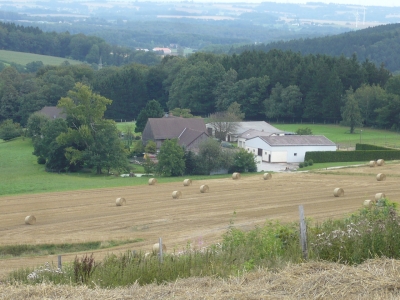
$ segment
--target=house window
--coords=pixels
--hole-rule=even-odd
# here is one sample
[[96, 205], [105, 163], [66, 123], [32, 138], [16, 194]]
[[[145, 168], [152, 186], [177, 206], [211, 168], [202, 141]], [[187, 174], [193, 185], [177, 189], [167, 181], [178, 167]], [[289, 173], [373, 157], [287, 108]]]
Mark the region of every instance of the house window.
[[297, 153], [294, 153], [294, 156], [297, 156]]
[[253, 152], [255, 152], [255, 149], [253, 149]]

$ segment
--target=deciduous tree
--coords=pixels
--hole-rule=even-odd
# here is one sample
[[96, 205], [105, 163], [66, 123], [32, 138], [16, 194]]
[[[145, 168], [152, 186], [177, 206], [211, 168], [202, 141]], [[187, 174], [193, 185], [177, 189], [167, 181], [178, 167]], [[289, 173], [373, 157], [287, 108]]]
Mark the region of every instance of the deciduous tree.
[[341, 124], [345, 125], [350, 127], [350, 133], [354, 133], [355, 126], [356, 127], [362, 126], [362, 118], [359, 106], [357, 101], [354, 96], [353, 90], [351, 89], [350, 89], [346, 91], [346, 95], [344, 100], [345, 104], [342, 108], [342, 120]]
[[157, 157], [158, 161], [157, 168], [157, 172], [163, 176], [180, 176], [184, 174], [185, 168], [184, 151], [182, 147], [178, 143], [177, 139], [170, 140], [166, 139], [161, 146], [160, 151]]
[[70, 163], [76, 164], [82, 161], [88, 167], [95, 168], [97, 174], [101, 174], [104, 167], [109, 171], [112, 168], [119, 169], [124, 169], [127, 165], [126, 153], [119, 137], [118, 131], [113, 121], [104, 119], [104, 115], [107, 105], [110, 105], [112, 101], [106, 98], [96, 94], [87, 86], [77, 82], [73, 90], [68, 92], [68, 97], [61, 98], [57, 107], [63, 108], [68, 118], [69, 126], [68, 131], [60, 134], [57, 138], [57, 142], [61, 145], [73, 145], [68, 147], [65, 154]]

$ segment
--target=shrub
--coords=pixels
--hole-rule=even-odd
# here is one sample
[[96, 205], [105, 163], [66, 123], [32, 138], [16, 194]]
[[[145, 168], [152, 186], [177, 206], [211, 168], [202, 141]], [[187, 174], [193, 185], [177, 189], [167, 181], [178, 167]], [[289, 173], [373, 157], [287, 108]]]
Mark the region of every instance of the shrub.
[[303, 167], [307, 167], [308, 165], [308, 161], [304, 161], [303, 165], [305, 166]]
[[318, 151], [306, 152], [305, 159], [307, 161], [311, 159], [316, 163], [335, 162], [342, 162], [363, 161], [367, 161], [380, 159], [389, 160], [400, 159], [400, 151], [396, 150], [374, 150], [370, 151]]
[[146, 146], [145, 147], [145, 151], [146, 153], [155, 154], [157, 149], [156, 143], [154, 141], [150, 140], [151, 141], [148, 141]]
[[296, 130], [296, 134], [301, 135], [312, 135], [312, 130], [310, 128], [306, 127], [304, 128], [300, 128]]
[[304, 167], [304, 163], [302, 162], [300, 163], [299, 164], [299, 168], [303, 168]]
[[45, 164], [46, 162], [46, 158], [42, 157], [38, 157], [37, 159], [37, 163], [40, 164]]
[[313, 160], [311, 159], [308, 160], [308, 165], [311, 166], [313, 165]]

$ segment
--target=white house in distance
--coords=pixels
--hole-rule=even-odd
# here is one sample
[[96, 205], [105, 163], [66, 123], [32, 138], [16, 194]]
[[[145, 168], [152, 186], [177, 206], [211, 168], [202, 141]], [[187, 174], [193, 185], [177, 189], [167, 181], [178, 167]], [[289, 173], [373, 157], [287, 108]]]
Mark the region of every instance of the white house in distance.
[[299, 163], [304, 161], [305, 153], [311, 151], [336, 151], [337, 147], [335, 143], [331, 141], [324, 136], [310, 135], [277, 135], [271, 136], [257, 136], [246, 140], [245, 149], [254, 154], [259, 162], [280, 163]]

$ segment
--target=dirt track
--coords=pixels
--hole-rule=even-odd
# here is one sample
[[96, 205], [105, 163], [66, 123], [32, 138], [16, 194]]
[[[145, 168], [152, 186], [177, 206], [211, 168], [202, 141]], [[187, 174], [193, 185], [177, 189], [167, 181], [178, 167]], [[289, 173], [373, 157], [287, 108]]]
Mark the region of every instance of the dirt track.
[[[355, 169], [343, 169], [344, 174], [339, 175], [337, 170], [332, 171], [333, 174], [283, 173], [274, 174], [271, 180], [264, 181], [261, 175], [245, 177], [239, 180], [225, 179], [205, 181], [193, 181], [192, 186], [184, 187], [182, 183], [159, 184], [154, 186], [145, 186], [52, 193], [6, 197], [0, 197], [0, 245], [100, 241], [141, 238], [145, 241], [115, 248], [96, 251], [94, 256], [99, 259], [110, 251], [116, 252], [128, 249], [148, 251], [161, 236], [169, 251], [180, 250], [190, 241], [195, 246], [205, 246], [217, 241], [226, 230], [232, 220], [236, 227], [249, 229], [270, 219], [286, 222], [298, 220], [298, 205], [304, 204], [306, 216], [318, 220], [343, 216], [360, 208], [365, 199], [371, 199], [377, 192], [384, 192], [393, 202], [400, 198], [399, 172], [400, 165], [385, 166], [377, 168], [364, 167]], [[47, 261], [58, 261], [54, 255], [45, 257], [0, 259], [0, 277], [12, 270], [20, 267], [41, 265]], [[31, 214], [35, 215], [37, 223], [31, 226], [24, 225], [24, 218]], [[333, 196], [334, 187], [343, 187], [346, 196], [338, 198]], [[126, 206], [116, 207], [115, 202], [117, 197], [123, 197], [128, 201]], [[377, 182], [374, 175], [382, 172], [387, 175], [387, 181]], [[210, 186], [209, 193], [201, 194], [198, 189], [203, 183]], [[181, 190], [183, 195], [181, 199], [172, 199], [171, 193], [175, 190]], [[76, 254], [63, 255], [63, 261], [72, 260]]]

